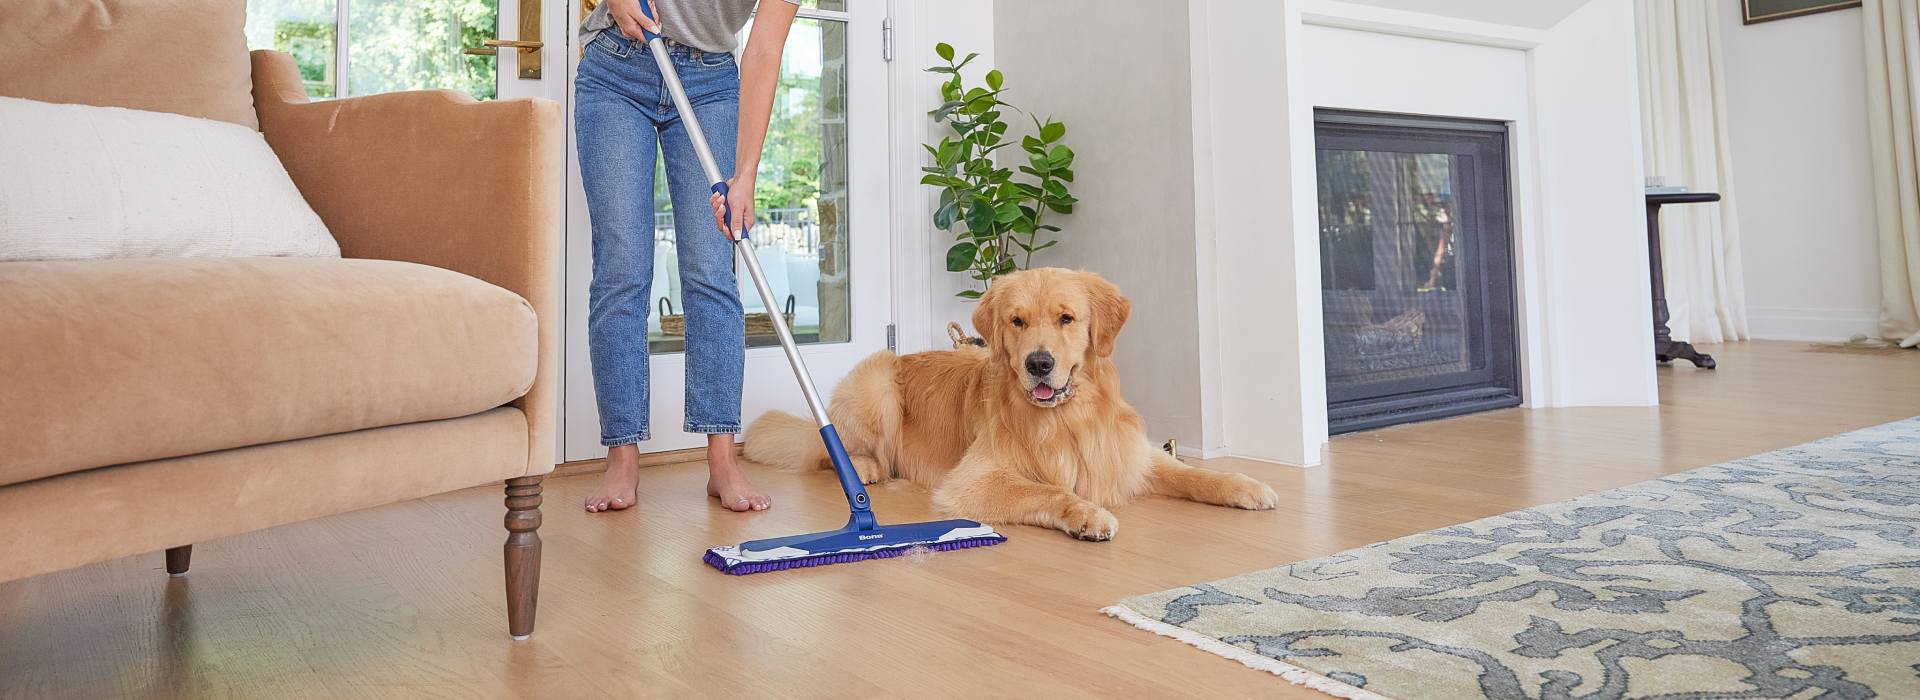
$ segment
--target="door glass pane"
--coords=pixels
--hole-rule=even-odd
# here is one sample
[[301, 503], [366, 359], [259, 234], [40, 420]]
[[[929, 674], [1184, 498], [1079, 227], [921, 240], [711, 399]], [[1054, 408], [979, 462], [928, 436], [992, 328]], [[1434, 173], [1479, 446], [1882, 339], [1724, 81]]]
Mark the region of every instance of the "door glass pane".
[[480, 100], [493, 99], [496, 91], [496, 66], [502, 61], [513, 62], [512, 49], [502, 49], [499, 57], [463, 53], [463, 47], [479, 47], [482, 40], [496, 38], [496, 0], [350, 0], [349, 94], [357, 96], [409, 90], [444, 88], [465, 92]]
[[846, 0], [801, 0], [800, 7], [807, 9], [813, 9], [833, 11], [847, 11]]
[[337, 10], [335, 0], [252, 0], [248, 4], [245, 31], [250, 49], [272, 49], [291, 55], [295, 60], [308, 96], [312, 98], [331, 98], [337, 94], [336, 47], [335, 43]]
[[1453, 184], [1456, 155], [1319, 149], [1317, 170], [1327, 378], [1329, 388], [1440, 375], [1472, 369], [1455, 228], [1459, 219]]
[[[849, 237], [847, 147], [846, 22], [802, 18], [794, 21], [787, 41], [755, 191], [757, 221], [751, 232], [758, 260], [776, 297], [781, 318], [791, 309], [790, 327], [798, 343], [834, 343], [850, 341]], [[662, 166], [656, 167], [656, 252], [650, 337], [654, 353], [682, 351], [684, 344], [681, 302], [673, 220]], [[744, 267], [736, 263], [739, 291], [748, 316], [748, 346], [777, 345], [773, 332], [754, 332], [779, 318], [768, 314]]]
[[456, 89], [483, 100], [495, 97], [496, 56], [465, 54], [463, 48], [480, 46], [482, 40], [496, 38], [496, 0], [350, 0], [349, 69], [344, 77], [337, 66], [338, 8], [336, 0], [250, 0], [246, 29], [250, 49], [273, 49], [292, 55], [298, 66], [309, 97], [318, 98], [437, 88]]

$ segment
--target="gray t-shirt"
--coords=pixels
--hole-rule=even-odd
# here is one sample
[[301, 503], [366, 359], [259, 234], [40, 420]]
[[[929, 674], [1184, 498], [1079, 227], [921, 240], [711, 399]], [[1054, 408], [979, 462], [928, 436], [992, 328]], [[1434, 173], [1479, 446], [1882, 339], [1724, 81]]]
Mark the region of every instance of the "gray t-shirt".
[[[735, 35], [747, 22], [757, 5], [757, 0], [652, 0], [652, 8], [661, 21], [662, 37], [709, 53], [725, 53], [734, 51], [737, 45]], [[603, 31], [620, 31], [610, 14], [610, 2], [604, 0], [579, 24], [578, 34], [581, 47], [587, 45]], [[800, 0], [786, 0], [798, 5]]]

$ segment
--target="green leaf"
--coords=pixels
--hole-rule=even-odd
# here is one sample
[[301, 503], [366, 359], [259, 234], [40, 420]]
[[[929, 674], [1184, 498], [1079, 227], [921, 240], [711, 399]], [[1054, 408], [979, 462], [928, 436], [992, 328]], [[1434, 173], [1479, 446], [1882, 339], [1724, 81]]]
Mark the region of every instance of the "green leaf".
[[1023, 235], [1030, 235], [1035, 232], [1036, 228], [1030, 219], [1022, 217], [1014, 220], [1011, 225], [1012, 230]]
[[946, 260], [947, 270], [951, 272], [958, 272], [970, 269], [979, 250], [977, 246], [970, 242], [962, 242], [956, 244], [947, 251]]
[[1073, 170], [1066, 168], [1056, 170], [1052, 171], [1052, 175], [1067, 182], [1073, 182], [1074, 180]]
[[989, 98], [978, 100], [969, 103], [966, 109], [967, 113], [976, 115], [981, 114], [992, 109], [995, 103]]
[[936, 53], [944, 60], [951, 61], [955, 54], [953, 47], [945, 42], [936, 44]]
[[943, 207], [954, 204], [956, 200], [956, 195], [953, 189], [948, 188], [941, 190], [941, 194], [939, 204]]
[[1055, 180], [1046, 182], [1044, 186], [1045, 190], [1050, 194], [1056, 197], [1064, 199], [1070, 198], [1070, 194], [1062, 182]]
[[991, 225], [995, 215], [994, 209], [985, 201], [977, 201], [969, 208], [966, 214], [966, 222], [969, 228], [976, 232], [987, 231]]
[[1045, 143], [1032, 136], [1022, 136], [1022, 148], [1027, 151], [1032, 152], [1044, 152], [1045, 148]]
[[989, 88], [996, 91], [1000, 89], [1003, 81], [1003, 76], [1001, 72], [997, 70], [993, 70], [986, 74], [985, 81]]
[[1058, 243], [1058, 240], [1053, 240], [1033, 248], [1030, 250], [1036, 251], [1043, 250], [1052, 246]]
[[956, 296], [971, 299], [979, 299], [983, 294], [982, 292], [975, 290], [964, 290], [957, 293]]
[[1066, 131], [1065, 125], [1059, 122], [1050, 121], [1040, 129], [1040, 138], [1047, 143], [1052, 143], [1057, 141], [1065, 135]]
[[930, 113], [936, 121], [944, 121], [952, 111], [962, 106], [964, 103], [957, 100], [948, 100]]
[[1065, 167], [1071, 164], [1074, 154], [1069, 148], [1063, 145], [1055, 145], [1048, 155], [1050, 165], [1057, 167]]
[[1043, 176], [1051, 171], [1051, 166], [1045, 155], [1041, 154], [1031, 154], [1029, 159], [1032, 169], [1038, 174]]
[[996, 246], [988, 245], [980, 248], [978, 258], [984, 260], [994, 260], [999, 254], [999, 250]]
[[1071, 203], [1055, 203], [1051, 202], [1047, 204], [1049, 209], [1061, 214], [1072, 214], [1073, 208]]
[[956, 203], [948, 202], [939, 207], [936, 211], [934, 217], [934, 222], [937, 228], [944, 230], [951, 230], [953, 224], [959, 213], [959, 207]]
[[925, 72], [949, 74], [950, 73], [956, 73], [955, 69], [950, 67], [938, 66], [925, 69]]
[[999, 204], [996, 208], [994, 219], [996, 223], [1006, 223], [1011, 222], [1017, 219], [1021, 216], [1020, 208], [1015, 204], [1010, 202]]

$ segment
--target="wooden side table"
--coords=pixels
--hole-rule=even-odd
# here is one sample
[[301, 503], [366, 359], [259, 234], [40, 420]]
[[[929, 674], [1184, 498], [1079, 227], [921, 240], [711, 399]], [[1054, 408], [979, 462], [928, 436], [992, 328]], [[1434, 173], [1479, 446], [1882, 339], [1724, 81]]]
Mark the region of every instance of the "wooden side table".
[[1669, 362], [1676, 359], [1685, 359], [1704, 369], [1714, 369], [1717, 362], [1709, 355], [1699, 352], [1687, 342], [1671, 340], [1668, 324], [1670, 315], [1664, 291], [1664, 278], [1661, 241], [1659, 230], [1659, 212], [1662, 204], [1681, 204], [1718, 202], [1722, 197], [1716, 193], [1651, 194], [1645, 196], [1647, 215], [1654, 319], [1655, 357], [1657, 362]]

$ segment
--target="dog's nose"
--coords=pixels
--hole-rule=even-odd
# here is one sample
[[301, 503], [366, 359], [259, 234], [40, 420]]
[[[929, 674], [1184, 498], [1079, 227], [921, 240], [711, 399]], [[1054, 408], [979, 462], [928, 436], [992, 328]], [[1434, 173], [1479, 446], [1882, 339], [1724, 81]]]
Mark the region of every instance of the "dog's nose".
[[1054, 357], [1047, 351], [1036, 351], [1029, 354], [1026, 359], [1025, 364], [1028, 373], [1035, 376], [1044, 376], [1052, 372], [1055, 366]]

